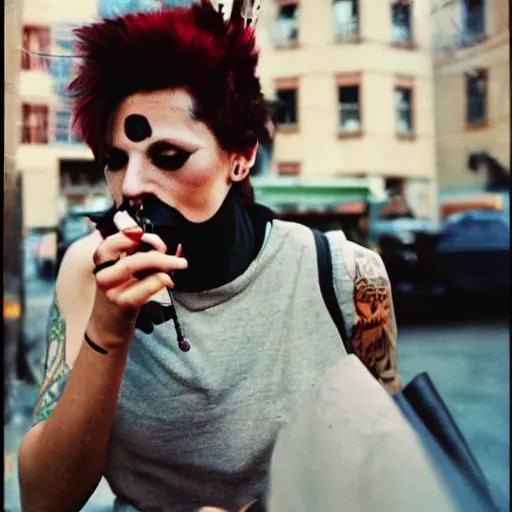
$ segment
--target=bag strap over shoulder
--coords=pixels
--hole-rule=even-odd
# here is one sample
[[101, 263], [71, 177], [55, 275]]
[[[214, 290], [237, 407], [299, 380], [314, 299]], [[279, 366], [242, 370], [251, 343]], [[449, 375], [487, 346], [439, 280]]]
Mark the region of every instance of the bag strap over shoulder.
[[323, 299], [329, 313], [333, 321], [337, 328], [347, 353], [353, 353], [353, 349], [348, 336], [345, 322], [342, 315], [337, 297], [335, 292], [333, 278], [333, 269], [331, 253], [327, 237], [320, 230], [312, 229], [315, 241], [317, 256], [319, 283]]

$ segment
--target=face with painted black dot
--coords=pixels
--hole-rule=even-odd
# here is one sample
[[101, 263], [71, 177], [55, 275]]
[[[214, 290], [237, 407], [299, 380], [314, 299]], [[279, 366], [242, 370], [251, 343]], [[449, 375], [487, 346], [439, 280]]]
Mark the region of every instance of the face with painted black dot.
[[115, 203], [118, 207], [125, 199], [138, 200], [152, 194], [161, 201], [176, 209], [191, 222], [203, 222], [213, 217], [222, 204], [232, 184], [245, 178], [254, 162], [256, 146], [250, 160], [240, 155], [225, 152], [219, 145], [215, 136], [206, 124], [194, 118], [194, 99], [183, 89], [170, 89], [161, 91], [137, 93], [125, 99], [113, 114], [105, 155], [105, 174]]

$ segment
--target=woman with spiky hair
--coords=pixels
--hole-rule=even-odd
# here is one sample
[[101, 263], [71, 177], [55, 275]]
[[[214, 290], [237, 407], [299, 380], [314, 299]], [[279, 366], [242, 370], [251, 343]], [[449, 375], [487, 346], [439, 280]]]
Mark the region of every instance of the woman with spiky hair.
[[26, 511], [80, 510], [104, 475], [116, 495], [115, 511], [195, 511], [206, 505], [238, 511], [263, 495], [275, 436], [317, 378], [350, 350], [356, 353], [380, 382], [392, 392], [400, 388], [395, 355], [396, 337], [390, 289], [380, 257], [347, 241], [341, 231], [328, 234], [334, 280], [331, 284], [350, 335], [342, 340], [321, 295], [314, 234], [305, 226], [276, 220], [268, 209], [254, 203], [249, 175], [259, 144], [269, 138], [269, 119], [256, 71], [258, 57], [253, 28], [259, 1], [209, 2], [204, 0], [187, 8], [176, 8], [109, 19], [77, 29], [81, 69], [70, 87], [75, 108], [74, 125], [103, 166], [114, 204], [111, 210], [96, 219], [97, 231], [75, 243], [65, 255], [58, 276], [50, 320], [46, 374], [35, 413], [35, 424], [25, 438], [19, 453], [22, 502]]

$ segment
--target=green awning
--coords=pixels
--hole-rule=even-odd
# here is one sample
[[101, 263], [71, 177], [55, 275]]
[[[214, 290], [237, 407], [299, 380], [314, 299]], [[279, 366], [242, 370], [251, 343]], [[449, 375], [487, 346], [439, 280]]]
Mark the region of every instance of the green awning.
[[295, 177], [275, 177], [256, 177], [251, 179], [257, 202], [278, 210], [291, 208], [296, 209], [333, 210], [344, 204], [357, 201], [371, 201], [375, 196], [366, 178], [343, 178], [324, 180], [307, 179]]

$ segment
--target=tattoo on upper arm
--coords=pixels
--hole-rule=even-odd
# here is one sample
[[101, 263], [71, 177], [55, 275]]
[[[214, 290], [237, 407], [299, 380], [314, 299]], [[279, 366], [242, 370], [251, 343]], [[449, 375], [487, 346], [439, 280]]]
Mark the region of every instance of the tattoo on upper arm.
[[66, 331], [65, 321], [63, 317], [59, 305], [55, 296], [50, 313], [47, 344], [48, 344], [45, 368], [45, 375], [34, 414], [34, 422], [38, 423], [50, 417], [61, 395], [70, 373], [70, 369], [65, 359]]
[[401, 381], [397, 371], [396, 343], [397, 339], [396, 321], [394, 314], [390, 285], [388, 276], [380, 256], [365, 249], [357, 249], [355, 253], [355, 275], [354, 300], [356, 316], [353, 343], [354, 352], [359, 357], [369, 370], [389, 392], [395, 393], [401, 390]]

